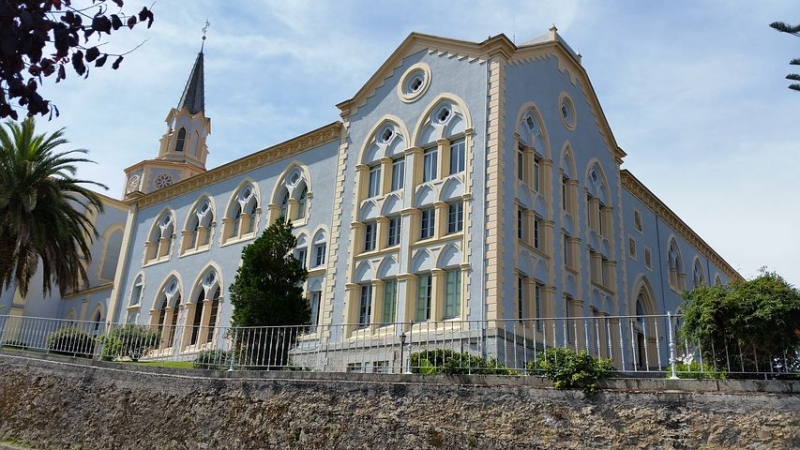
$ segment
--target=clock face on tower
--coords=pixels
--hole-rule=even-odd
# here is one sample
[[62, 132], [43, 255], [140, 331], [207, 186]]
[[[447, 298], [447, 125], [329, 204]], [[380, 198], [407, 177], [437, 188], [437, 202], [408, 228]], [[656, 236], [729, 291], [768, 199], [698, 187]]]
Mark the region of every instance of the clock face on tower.
[[174, 183], [172, 176], [166, 173], [160, 173], [154, 180], [154, 184], [156, 188], [160, 189], [166, 187]]
[[139, 187], [140, 179], [139, 175], [133, 175], [128, 178], [127, 188], [126, 192], [129, 193], [139, 190]]

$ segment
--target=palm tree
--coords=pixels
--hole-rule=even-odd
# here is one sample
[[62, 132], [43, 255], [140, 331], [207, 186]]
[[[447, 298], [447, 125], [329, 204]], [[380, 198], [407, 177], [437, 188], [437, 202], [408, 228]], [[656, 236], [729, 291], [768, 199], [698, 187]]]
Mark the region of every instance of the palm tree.
[[43, 289], [45, 296], [51, 292], [51, 285], [57, 286], [62, 293], [77, 289], [88, 279], [85, 267], [91, 259], [90, 246], [97, 233], [89, 214], [91, 209], [98, 213], [103, 211], [103, 204], [98, 194], [82, 185], [92, 185], [106, 189], [101, 183], [74, 178], [77, 163], [93, 161], [76, 155], [86, 154], [88, 150], [80, 149], [58, 152], [56, 148], [67, 143], [63, 128], [49, 135], [36, 133], [33, 118], [27, 118], [19, 124], [10, 120], [0, 127], [0, 280], [4, 289], [16, 285], [23, 297], [27, 295], [30, 280], [37, 271], [40, 261], [43, 277]]

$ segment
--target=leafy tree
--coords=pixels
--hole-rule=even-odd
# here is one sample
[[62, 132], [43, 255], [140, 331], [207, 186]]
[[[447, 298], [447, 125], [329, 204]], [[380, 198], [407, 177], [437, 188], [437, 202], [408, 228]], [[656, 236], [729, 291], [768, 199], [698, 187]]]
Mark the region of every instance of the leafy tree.
[[308, 324], [310, 317], [310, 304], [303, 296], [302, 284], [307, 277], [307, 271], [293, 255], [296, 239], [292, 233], [292, 224], [281, 217], [266, 229], [262, 235], [243, 250], [242, 263], [230, 288], [231, 302], [234, 308], [231, 324], [235, 327], [272, 327], [268, 328], [247, 328], [236, 331], [241, 364], [256, 366], [283, 366], [288, 360], [288, 349], [297, 338], [297, 330], [285, 326]]
[[4, 289], [15, 283], [23, 296], [27, 295], [30, 280], [41, 264], [43, 275], [43, 292], [48, 295], [54, 283], [62, 292], [76, 289], [88, 278], [83, 264], [91, 261], [90, 245], [97, 232], [86, 212], [91, 209], [102, 213], [103, 204], [99, 196], [83, 185], [105, 186], [99, 183], [74, 178], [77, 163], [92, 161], [78, 156], [88, 152], [82, 148], [58, 153], [57, 148], [68, 143], [61, 129], [49, 135], [35, 133], [34, 119], [29, 118], [20, 123], [9, 121], [0, 130], [0, 256], [0, 278]]
[[[774, 22], [769, 25], [774, 29], [800, 38], [800, 25], [790, 25], [783, 22]], [[795, 81], [800, 81], [800, 75], [796, 74], [790, 74], [786, 76], [786, 80], [787, 79]], [[789, 86], [789, 88], [800, 92], [800, 84], [794, 83]], [[790, 61], [790, 65], [800, 65], [800, 58], [795, 58]]]
[[[144, 6], [136, 15], [128, 15], [122, 12], [124, 0], [110, 0], [119, 10], [110, 14], [107, 0], [78, 1], [68, 0], [0, 1], [0, 117], [18, 119], [18, 114], [11, 102], [17, 99], [19, 107], [26, 108], [29, 116], [57, 113], [59, 111], [37, 92], [45, 77], [56, 75], [56, 82], [66, 78], [66, 68], [69, 64], [79, 76], [89, 77], [89, 64], [99, 67], [104, 66], [110, 56], [115, 58], [111, 66], [117, 70], [123, 59], [124, 54], [111, 54], [100, 51], [102, 34], [108, 35], [126, 26], [131, 29], [138, 23], [146, 21], [149, 29], [154, 19], [153, 12]], [[95, 34], [98, 41], [97, 45], [87, 45], [91, 36]]]
[[685, 294], [685, 299], [681, 337], [691, 344], [700, 346], [704, 361], [714, 363], [717, 369], [725, 369], [730, 361], [732, 371], [761, 371], [782, 370], [796, 366], [798, 358], [797, 351], [800, 347], [800, 292], [776, 273], [763, 270], [759, 276], [749, 281], [737, 281], [728, 285], [710, 286], [700, 286]]

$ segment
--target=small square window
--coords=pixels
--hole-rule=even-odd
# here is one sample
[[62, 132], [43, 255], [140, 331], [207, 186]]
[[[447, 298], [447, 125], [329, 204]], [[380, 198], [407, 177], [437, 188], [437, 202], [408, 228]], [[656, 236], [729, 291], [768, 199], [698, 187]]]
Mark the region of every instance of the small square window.
[[629, 256], [633, 259], [635, 260], [637, 257], [637, 253], [636, 242], [633, 238], [629, 238], [628, 241]]
[[650, 249], [646, 248], [644, 250], [644, 260], [645, 266], [648, 270], [652, 270], [652, 258]]

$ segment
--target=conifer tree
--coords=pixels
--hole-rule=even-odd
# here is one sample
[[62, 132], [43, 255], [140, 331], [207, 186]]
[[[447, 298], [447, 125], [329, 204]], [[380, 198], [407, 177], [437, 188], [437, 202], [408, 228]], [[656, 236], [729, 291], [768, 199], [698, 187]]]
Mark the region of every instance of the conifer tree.
[[288, 349], [297, 337], [299, 330], [285, 326], [308, 324], [310, 317], [310, 306], [308, 300], [304, 298], [302, 285], [307, 277], [307, 271], [293, 255], [296, 239], [292, 233], [292, 224], [281, 217], [266, 229], [262, 235], [243, 250], [242, 263], [230, 288], [231, 302], [234, 308], [232, 323], [233, 327], [273, 327], [269, 328], [242, 328], [237, 331], [237, 346], [240, 352], [240, 364], [255, 366], [284, 366], [288, 360]]

